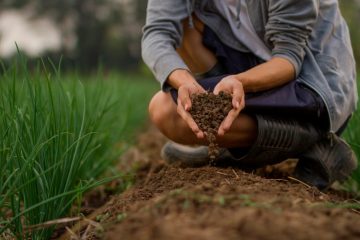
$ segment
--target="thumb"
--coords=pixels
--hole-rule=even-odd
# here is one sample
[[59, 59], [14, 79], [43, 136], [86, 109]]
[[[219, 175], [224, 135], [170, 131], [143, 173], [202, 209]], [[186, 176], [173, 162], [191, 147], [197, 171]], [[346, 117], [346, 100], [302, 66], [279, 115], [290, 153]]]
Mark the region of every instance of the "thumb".
[[221, 85], [219, 84], [217, 84], [213, 92], [216, 96], [217, 95], [221, 92], [219, 91], [223, 91], [221, 89]]

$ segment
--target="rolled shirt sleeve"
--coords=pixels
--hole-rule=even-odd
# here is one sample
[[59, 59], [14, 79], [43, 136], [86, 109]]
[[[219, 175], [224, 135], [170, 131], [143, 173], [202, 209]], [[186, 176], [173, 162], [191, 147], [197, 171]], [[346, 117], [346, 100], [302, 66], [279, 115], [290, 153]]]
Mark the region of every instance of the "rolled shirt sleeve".
[[268, 19], [265, 29], [265, 38], [272, 46], [272, 56], [284, 58], [291, 62], [295, 68], [296, 76], [299, 75], [305, 55], [305, 48], [307, 44], [309, 36], [310, 36], [316, 22], [319, 10], [319, 5], [317, 0], [286, 0], [282, 1], [276, 0], [269, 0]]
[[164, 89], [166, 85], [166, 81], [171, 72], [177, 69], [184, 69], [189, 70], [187, 66], [177, 53], [175, 48], [179, 47], [183, 33], [181, 21], [188, 17], [188, 10], [184, 0], [149, 0], [148, 3], [146, 24], [143, 29], [142, 48], [142, 57], [144, 61], [152, 71], [157, 80], [160, 82], [162, 89]]

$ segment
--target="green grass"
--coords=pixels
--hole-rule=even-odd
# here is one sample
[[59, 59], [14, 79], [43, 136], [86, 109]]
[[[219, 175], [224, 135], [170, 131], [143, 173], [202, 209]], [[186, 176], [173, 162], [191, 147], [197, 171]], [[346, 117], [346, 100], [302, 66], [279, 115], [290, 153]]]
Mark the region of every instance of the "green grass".
[[[358, 159], [359, 161], [360, 159], [360, 109], [358, 109], [354, 114], [346, 130], [343, 135], [343, 136], [346, 140], [352, 147], [355, 152]], [[360, 195], [360, 163], [359, 166], [353, 174], [350, 180], [344, 185], [346, 189], [347, 190], [352, 192], [358, 195]], [[358, 91], [360, 94], [360, 78], [358, 78]]]
[[6, 234], [11, 235], [19, 239], [48, 239], [55, 227], [46, 228], [30, 232], [26, 230], [27, 227], [67, 216], [72, 205], [86, 191], [105, 182], [121, 176], [121, 172], [104, 179], [102, 175], [114, 165], [114, 161], [128, 145], [134, 135], [135, 131], [146, 118], [146, 107], [150, 97], [157, 87], [152, 80], [145, 81], [133, 76], [122, 76], [118, 74], [110, 74], [104, 79], [95, 81], [95, 79], [104, 78], [100, 75], [84, 81], [76, 74], [61, 75], [58, 67], [50, 66], [51, 71], [46, 70], [44, 64], [40, 64], [35, 70], [29, 71], [23, 59], [8, 69], [3, 69], [0, 79], [0, 239]]

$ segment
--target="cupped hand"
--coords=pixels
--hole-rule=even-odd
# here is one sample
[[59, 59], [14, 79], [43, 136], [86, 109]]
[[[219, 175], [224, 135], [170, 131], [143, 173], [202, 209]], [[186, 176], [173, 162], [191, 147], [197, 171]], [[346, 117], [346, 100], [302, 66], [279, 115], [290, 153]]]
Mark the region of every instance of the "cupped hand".
[[178, 114], [184, 119], [187, 124], [197, 137], [197, 138], [201, 139], [205, 136], [203, 131], [201, 131], [201, 130], [196, 123], [189, 112], [192, 106], [191, 97], [192, 94], [202, 93], [206, 91], [196, 82], [190, 82], [181, 85], [178, 90], [178, 96], [177, 103], [178, 101], [177, 110]]
[[242, 83], [237, 79], [235, 75], [231, 75], [222, 79], [216, 86], [214, 90], [214, 94], [218, 94], [222, 91], [228, 93], [232, 95], [232, 102], [233, 108], [228, 114], [221, 124], [218, 131], [218, 136], [222, 136], [229, 130], [232, 125], [234, 121], [238, 116], [240, 112], [245, 106], [245, 95]]

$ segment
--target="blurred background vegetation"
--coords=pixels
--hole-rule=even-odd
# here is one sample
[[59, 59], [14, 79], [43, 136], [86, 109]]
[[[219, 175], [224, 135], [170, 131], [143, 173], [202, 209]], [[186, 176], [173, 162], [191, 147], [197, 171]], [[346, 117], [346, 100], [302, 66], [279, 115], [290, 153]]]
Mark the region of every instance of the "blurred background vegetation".
[[141, 28], [145, 21], [145, 14], [147, 1], [140, 0], [52, 0], [1, 0], [0, 5], [0, 59], [9, 61], [16, 53], [15, 41], [28, 57], [33, 58], [41, 56], [51, 57], [56, 63], [61, 55], [63, 59], [62, 67], [80, 70], [90, 70], [102, 65], [107, 68], [119, 70], [137, 70], [141, 65], [141, 54], [140, 50]]
[[360, 68], [360, 30], [359, 26], [360, 20], [360, 0], [340, 0], [340, 5], [343, 15], [347, 22], [348, 23], [351, 35], [354, 53], [357, 62], [357, 66], [359, 70]]
[[[59, 57], [63, 55], [63, 67], [86, 71], [97, 68], [100, 64], [111, 70], [128, 71], [143, 71], [144, 69], [141, 59], [140, 41], [141, 37], [141, 29], [145, 21], [145, 14], [147, 1], [142, 0], [52, 0], [2, 0], [0, 4], [0, 58], [5, 61], [16, 55], [16, 48], [14, 42], [16, 41], [21, 49], [30, 57], [49, 56], [56, 61]], [[339, 0], [342, 10], [351, 30], [354, 51], [358, 62], [360, 62], [360, 29], [358, 25], [360, 21], [360, 0]]]

